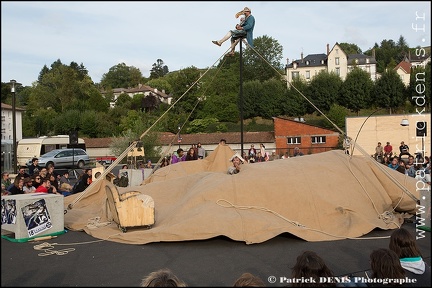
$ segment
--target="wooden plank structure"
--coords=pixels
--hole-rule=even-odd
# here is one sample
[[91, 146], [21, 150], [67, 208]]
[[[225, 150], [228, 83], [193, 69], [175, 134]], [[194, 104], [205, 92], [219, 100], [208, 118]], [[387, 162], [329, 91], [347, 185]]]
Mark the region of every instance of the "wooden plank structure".
[[106, 192], [108, 201], [108, 205], [114, 220], [122, 232], [126, 232], [128, 227], [139, 227], [143, 226], [147, 228], [151, 228], [155, 221], [154, 204], [153, 198], [147, 195], [134, 191], [132, 191], [120, 194], [118, 190], [115, 186], [106, 185]]

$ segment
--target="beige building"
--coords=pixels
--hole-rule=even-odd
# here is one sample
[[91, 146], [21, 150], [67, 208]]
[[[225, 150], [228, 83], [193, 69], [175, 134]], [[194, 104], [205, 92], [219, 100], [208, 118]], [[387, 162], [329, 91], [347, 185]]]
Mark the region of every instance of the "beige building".
[[[399, 147], [402, 140], [410, 147], [411, 154], [424, 150], [424, 156], [430, 156], [431, 142], [431, 114], [427, 113], [417, 114], [393, 115], [373, 116], [368, 119], [365, 117], [346, 117], [346, 132], [349, 137], [356, 141], [356, 144], [363, 148], [369, 155], [373, 155], [378, 142], [381, 142], [384, 147], [388, 141], [393, 146], [393, 152], [399, 153]], [[359, 150], [354, 148], [353, 155], [359, 155], [363, 154]], [[402, 120], [408, 120], [409, 126], [401, 126]], [[426, 123], [426, 135], [422, 137], [417, 135], [424, 135], [423, 131], [424, 123]]]
[[374, 56], [369, 56], [362, 54], [346, 54], [341, 48], [337, 42], [330, 51], [328, 44], [327, 46], [327, 54], [311, 54], [305, 57], [301, 53], [301, 58], [297, 60], [293, 60], [292, 63], [286, 65], [286, 75], [288, 83], [291, 83], [293, 79], [301, 77], [307, 81], [305, 82], [310, 82], [319, 72], [324, 71], [332, 72], [339, 76], [344, 81], [346, 78], [348, 73], [357, 67], [369, 73], [372, 81], [377, 80], [376, 65], [376, 61]]

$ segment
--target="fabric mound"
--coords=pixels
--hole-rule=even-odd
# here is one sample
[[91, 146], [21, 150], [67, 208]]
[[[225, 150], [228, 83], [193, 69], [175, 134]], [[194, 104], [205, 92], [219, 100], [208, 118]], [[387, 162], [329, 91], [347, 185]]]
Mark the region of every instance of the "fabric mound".
[[[355, 156], [350, 157], [340, 150], [252, 164], [242, 164], [240, 174], [228, 175], [226, 170], [233, 164], [228, 160], [236, 153], [227, 145], [219, 145], [209, 156], [202, 160], [182, 162], [167, 166], [157, 170], [139, 186], [129, 187], [117, 187], [105, 179], [95, 181], [83, 192], [65, 197], [65, 227], [72, 230], [84, 231], [95, 238], [130, 244], [145, 244], [153, 242], [163, 242], [201, 240], [221, 236], [248, 244], [261, 243], [283, 233], [289, 233], [307, 241], [329, 241], [360, 237], [375, 229], [396, 229], [402, 224], [403, 218], [415, 214], [419, 193], [416, 189], [416, 180], [386, 167], [382, 171], [371, 157]], [[123, 195], [142, 194], [150, 196], [154, 201], [154, 224], [149, 227], [140, 226], [128, 228], [125, 232], [119, 229], [121, 223], [116, 223], [107, 198], [109, 191]], [[122, 206], [116, 209], [130, 209]]]

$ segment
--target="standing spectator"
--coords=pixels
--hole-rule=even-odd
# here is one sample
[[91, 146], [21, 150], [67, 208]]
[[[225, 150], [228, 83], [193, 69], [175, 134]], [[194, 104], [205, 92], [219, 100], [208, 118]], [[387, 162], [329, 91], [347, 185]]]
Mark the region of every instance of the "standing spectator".
[[422, 255], [417, 245], [417, 243], [413, 235], [407, 230], [402, 228], [396, 230], [392, 233], [390, 238], [389, 249], [395, 252], [399, 258], [402, 267], [405, 271], [407, 277], [411, 279], [417, 279], [416, 286], [421, 287], [431, 287], [431, 267], [423, 260]]
[[198, 160], [198, 156], [195, 152], [195, 150], [192, 146], [188, 151], [186, 155], [185, 160], [186, 161]]
[[382, 142], [378, 142], [378, 143], [375, 149], [375, 153], [374, 156], [375, 160], [382, 159], [382, 157], [384, 153], [384, 149], [381, 143]]
[[26, 178], [22, 178], [17, 176], [18, 177], [15, 177], [13, 184], [8, 190], [10, 195], [24, 194], [23, 188], [24, 184], [24, 179]]
[[33, 185], [33, 183], [32, 178], [28, 177], [24, 179], [24, 181], [23, 190], [25, 194], [34, 193], [36, 189]]
[[204, 148], [202, 146], [200, 142], [198, 142], [197, 145], [197, 151], [198, 149], [197, 154], [199, 159], [204, 159], [205, 157], [206, 152]]
[[260, 145], [260, 148], [261, 156], [265, 158], [266, 157], [266, 153], [265, 146], [262, 142]]
[[391, 146], [389, 141], [388, 143], [387, 141], [386, 146], [384, 146], [384, 155], [388, 157], [391, 157], [393, 155], [392, 148], [392, 144]]
[[174, 164], [180, 162], [185, 161], [186, 157], [185, 153], [184, 155], [184, 150], [182, 148], [178, 148], [176, 152], [172, 154], [171, 160], [171, 164]]
[[42, 168], [38, 165], [39, 161], [38, 158], [34, 157], [33, 159], [32, 157], [32, 162], [30, 166], [28, 167], [29, 171], [29, 175], [32, 176], [33, 176], [34, 173], [38, 173], [41, 169]]
[[9, 173], [7, 172], [2, 172], [2, 176], [1, 185], [2, 183], [5, 187], [6, 190], [11, 184], [12, 184]]
[[400, 146], [399, 147], [400, 153], [399, 157], [403, 156], [401, 155], [406, 155], [411, 156], [411, 154], [409, 152], [409, 146], [404, 143], [404, 141], [402, 141]]
[[294, 153], [293, 156], [295, 157], [299, 156], [303, 156], [304, 155], [303, 152], [300, 151], [299, 147], [295, 147], [294, 149]]

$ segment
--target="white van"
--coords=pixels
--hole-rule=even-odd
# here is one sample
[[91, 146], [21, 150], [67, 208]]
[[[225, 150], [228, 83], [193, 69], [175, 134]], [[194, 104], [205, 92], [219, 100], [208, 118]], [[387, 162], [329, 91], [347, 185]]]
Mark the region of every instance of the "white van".
[[26, 166], [27, 161], [32, 158], [36, 157], [37, 158], [46, 153], [50, 151], [55, 149], [72, 148], [81, 148], [86, 150], [85, 143], [82, 138], [78, 138], [78, 144], [73, 147], [69, 144], [70, 142], [68, 135], [58, 135], [54, 136], [43, 136], [36, 138], [26, 138], [22, 139], [18, 142], [17, 149], [17, 161], [20, 166]]

